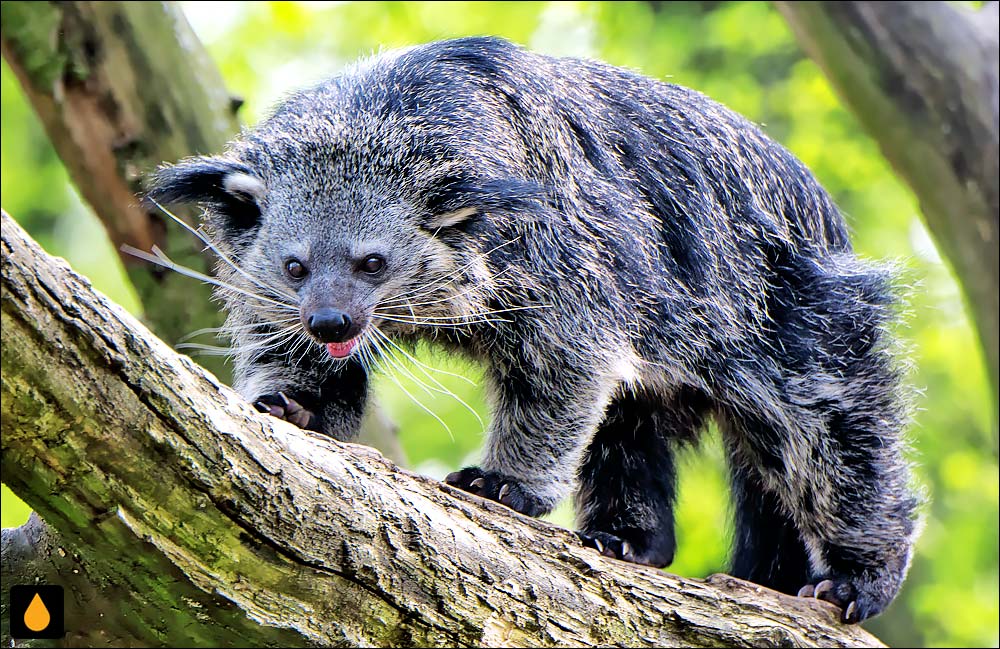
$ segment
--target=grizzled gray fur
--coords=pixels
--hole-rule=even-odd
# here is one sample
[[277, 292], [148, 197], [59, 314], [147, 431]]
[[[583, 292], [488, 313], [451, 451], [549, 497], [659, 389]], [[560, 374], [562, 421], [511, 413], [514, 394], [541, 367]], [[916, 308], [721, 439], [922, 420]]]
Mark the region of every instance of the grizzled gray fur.
[[843, 607], [843, 620], [853, 623], [878, 613], [896, 596], [908, 568], [917, 524], [902, 435], [907, 416], [887, 331], [894, 314], [889, 272], [854, 256], [841, 213], [803, 164], [740, 116], [694, 91], [596, 62], [536, 55], [498, 39], [476, 38], [435, 43], [383, 54], [291, 97], [220, 156], [190, 159], [159, 171], [150, 197], [162, 202], [194, 201], [205, 205], [208, 231], [225, 258], [218, 266], [235, 350], [236, 387], [261, 409], [343, 440], [355, 435], [367, 400], [369, 371], [388, 353], [423, 338], [485, 363], [492, 415], [481, 465], [448, 475], [447, 482], [537, 516], [575, 492], [582, 541], [609, 556], [658, 567], [674, 558], [675, 451], [714, 419], [723, 430], [730, 466], [736, 524], [732, 573], [790, 593], [823, 598]]

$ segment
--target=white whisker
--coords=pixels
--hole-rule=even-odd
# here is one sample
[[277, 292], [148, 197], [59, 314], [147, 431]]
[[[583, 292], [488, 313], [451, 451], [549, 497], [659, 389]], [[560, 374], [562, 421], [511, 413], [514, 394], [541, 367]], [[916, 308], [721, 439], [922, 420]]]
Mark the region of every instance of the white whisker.
[[189, 333], [182, 337], [178, 342], [184, 342], [196, 337], [208, 334], [223, 335], [230, 335], [234, 333], [249, 331], [248, 335], [261, 335], [267, 332], [257, 333], [251, 330], [269, 325], [276, 325], [294, 322], [299, 318], [284, 318], [262, 322], [254, 322], [238, 325], [226, 325], [219, 327], [206, 327]]
[[383, 320], [405, 324], [433, 327], [439, 327], [454, 328], [474, 324], [511, 322], [510, 320], [502, 319], [484, 319], [468, 320], [449, 322], [429, 322], [425, 320], [410, 320], [402, 318], [398, 318], [384, 313], [374, 312], [373, 316], [377, 317]]
[[[414, 307], [428, 306], [444, 302], [464, 296], [479, 290], [481, 290], [481, 286], [477, 284], [459, 293], [452, 294], [438, 299], [426, 302], [412, 303], [406, 299], [406, 305], [412, 313]], [[513, 269], [513, 267], [508, 267], [495, 274], [491, 279], [497, 279]], [[387, 302], [386, 305], [392, 304]]]
[[399, 347], [381, 331], [376, 327], [373, 326], [373, 331], [391, 345], [402, 353], [412, 362], [425, 370], [453, 377], [461, 380], [474, 387], [479, 387], [476, 382], [462, 375], [426, 365]]
[[294, 294], [282, 288], [263, 283], [260, 279], [253, 276], [246, 272], [234, 262], [213, 242], [208, 237], [200, 228], [196, 229], [191, 226], [155, 200], [151, 199], [149, 200], [164, 213], [186, 230], [195, 236], [204, 243], [224, 261], [238, 273], [248, 279], [262, 289], [269, 292], [295, 300], [296, 298]]
[[454, 282], [460, 279], [459, 274], [463, 272], [471, 266], [493, 252], [518, 241], [521, 237], [517, 237], [485, 252], [476, 254], [474, 259], [458, 269], [437, 280], [438, 284], [426, 284], [396, 296], [385, 304], [391, 304], [399, 301], [403, 298], [407, 298], [420, 297]]
[[[429, 324], [433, 322], [439, 322], [461, 324], [470, 324], [486, 321], [490, 321], [491, 316], [519, 311], [550, 308], [554, 305], [527, 305], [491, 310], [469, 312], [471, 313], [446, 316], [418, 316], [419, 320], [405, 320], [401, 314], [387, 314], [383, 312], [375, 311], [373, 315], [389, 320], [414, 324]], [[505, 319], [494, 319], [491, 321], [502, 322], [511, 322]]]
[[225, 347], [196, 343], [179, 343], [175, 348], [179, 350], [182, 349], [189, 349], [213, 352], [230, 354], [237, 350], [234, 348], [229, 346]]
[[276, 301], [247, 291], [179, 264], [173, 262], [158, 246], [153, 246], [151, 254], [126, 244], [121, 247], [122, 251], [151, 263], [157, 264], [184, 275], [219, 287], [271, 305], [291, 311], [298, 312], [298, 307], [293, 305]]
[[[412, 401], [419, 407], [426, 412], [441, 424], [444, 429], [448, 432], [450, 437], [454, 439], [453, 433], [448, 425], [437, 415], [410, 393], [391, 372], [385, 372], [385, 375]], [[381, 347], [374, 337], [371, 341], [375, 347], [380, 350], [380, 354], [384, 360], [385, 356], [381, 351]]]
[[[460, 404], [470, 412], [476, 419], [482, 428], [485, 428], [485, 424], [479, 414], [472, 407], [459, 397], [449, 390], [426, 370], [434, 370], [434, 368], [430, 368], [397, 345], [383, 333], [378, 329], [373, 327], [373, 332], [411, 361], [417, 368], [422, 373], [439, 388], [436, 391], [449, 396]], [[443, 373], [458, 377], [458, 375], [442, 371]], [[407, 371], [411, 376], [413, 375]]]
[[381, 357], [398, 372], [409, 379], [419, 387], [430, 397], [434, 398], [433, 392], [444, 393], [428, 385], [422, 381], [410, 371], [405, 366], [393, 352], [387, 348], [381, 347]]

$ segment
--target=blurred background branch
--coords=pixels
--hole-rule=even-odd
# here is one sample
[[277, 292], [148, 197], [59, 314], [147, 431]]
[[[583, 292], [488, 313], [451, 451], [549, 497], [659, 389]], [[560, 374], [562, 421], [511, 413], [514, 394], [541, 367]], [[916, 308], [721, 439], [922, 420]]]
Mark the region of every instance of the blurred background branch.
[[[142, 190], [143, 175], [163, 162], [172, 162], [189, 155], [219, 152], [238, 129], [233, 100], [228, 96], [220, 73], [202, 47], [177, 5], [170, 3], [116, 2], [3, 2], [0, 38], [4, 60], [10, 65], [77, 189], [104, 225], [116, 250], [125, 243], [145, 251], [157, 244], [180, 263], [210, 274], [211, 262], [195, 238], [175, 227], [167, 227], [167, 217], [142, 208], [137, 197]], [[141, 302], [145, 322], [166, 341], [175, 342], [196, 329], [221, 325], [219, 307], [210, 300], [210, 287], [120, 253]], [[219, 357], [204, 359], [202, 363], [225, 381], [229, 371]]]

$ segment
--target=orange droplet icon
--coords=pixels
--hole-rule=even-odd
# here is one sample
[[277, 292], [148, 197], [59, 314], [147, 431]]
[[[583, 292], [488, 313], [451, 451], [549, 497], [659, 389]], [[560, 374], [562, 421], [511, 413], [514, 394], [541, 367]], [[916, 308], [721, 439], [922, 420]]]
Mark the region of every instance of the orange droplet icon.
[[45, 606], [39, 594], [36, 592], [24, 614], [24, 622], [27, 628], [35, 632], [39, 632], [45, 629], [49, 625], [51, 618], [49, 611]]

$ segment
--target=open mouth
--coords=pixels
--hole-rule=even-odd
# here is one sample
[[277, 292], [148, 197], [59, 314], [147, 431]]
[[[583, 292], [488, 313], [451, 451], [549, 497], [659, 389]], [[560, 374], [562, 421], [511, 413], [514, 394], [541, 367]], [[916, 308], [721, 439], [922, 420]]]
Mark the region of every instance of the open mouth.
[[340, 342], [326, 343], [326, 348], [331, 356], [338, 359], [345, 358], [350, 355], [358, 342], [359, 336], [345, 342]]

